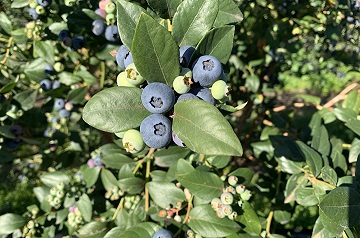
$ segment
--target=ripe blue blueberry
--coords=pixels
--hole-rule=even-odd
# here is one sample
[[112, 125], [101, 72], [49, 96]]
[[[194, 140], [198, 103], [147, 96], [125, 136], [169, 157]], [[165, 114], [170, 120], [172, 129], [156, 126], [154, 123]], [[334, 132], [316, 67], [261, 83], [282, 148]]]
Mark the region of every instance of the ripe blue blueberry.
[[40, 83], [40, 87], [45, 91], [47, 91], [51, 89], [51, 81], [48, 79], [43, 79]]
[[173, 237], [172, 233], [168, 230], [164, 229], [157, 231], [152, 238], [173, 238]]
[[103, 165], [101, 161], [101, 156], [100, 155], [96, 155], [93, 159], [95, 165], [98, 166], [102, 166]]
[[34, 8], [30, 8], [29, 10], [29, 14], [34, 20], [38, 19], [39, 15], [36, 11], [36, 9]]
[[70, 32], [67, 30], [62, 30], [58, 35], [58, 39], [61, 41], [63, 41], [66, 37], [70, 37]]
[[172, 133], [172, 139], [175, 144], [181, 147], [186, 147], [186, 146], [180, 138], [173, 132]]
[[13, 135], [18, 136], [23, 135], [24, 133], [24, 132], [21, 126], [19, 125], [15, 125], [11, 126], [10, 130]]
[[5, 140], [5, 144], [8, 149], [13, 150], [17, 149], [17, 147], [21, 144], [22, 140], [20, 139], [7, 139], [9, 140]]
[[45, 7], [49, 6], [52, 2], [52, 0], [37, 0], [38, 4], [44, 7]]
[[191, 46], [183, 46], [179, 48], [180, 58], [180, 65], [183, 67], [187, 67], [190, 61], [191, 57], [195, 50], [195, 47]]
[[143, 89], [141, 97], [142, 103], [146, 109], [150, 111], [152, 113], [164, 113], [170, 110], [173, 106], [175, 102], [175, 95], [171, 88], [165, 84], [164, 83], [154, 82], [155, 83], [150, 83]]
[[103, 33], [105, 30], [106, 25], [105, 24], [103, 20], [97, 19], [92, 22], [92, 31], [95, 35], [99, 36], [99, 35], [103, 34]]
[[72, 44], [74, 49], [76, 50], [80, 49], [84, 47], [86, 42], [84, 37], [82, 35], [79, 35], [75, 36], [72, 40]]
[[128, 48], [124, 45], [121, 45], [117, 51], [116, 56], [116, 61], [119, 66], [124, 69], [130, 64], [134, 62], [133, 61], [132, 55]]
[[47, 64], [46, 66], [45, 64], [44, 70], [46, 75], [49, 76], [53, 75], [55, 74], [55, 70], [53, 66], [49, 64]]
[[167, 145], [171, 142], [172, 138], [171, 122], [168, 118], [161, 114], [151, 114], [143, 120], [140, 126], [140, 132], [144, 142], [150, 147], [157, 149], [165, 147]]
[[197, 97], [214, 105], [215, 104], [215, 100], [211, 93], [210, 89], [205, 87], [198, 87], [190, 90], [190, 93], [192, 93], [197, 96]]
[[219, 79], [222, 74], [223, 70], [221, 63], [216, 57], [210, 55], [206, 55], [200, 57], [194, 62], [192, 71], [193, 73], [193, 80], [198, 83], [202, 86], [210, 86], [218, 79]]
[[177, 102], [183, 100], [191, 98], [197, 98], [197, 99], [199, 98], [192, 93], [184, 93], [186, 94], [182, 94], [178, 97]]
[[54, 105], [54, 109], [57, 110], [63, 109], [65, 105], [65, 101], [61, 98], [56, 98], [58, 99], [55, 99]]
[[118, 29], [116, 25], [110, 25], [106, 27], [105, 32], [105, 38], [109, 41], [114, 42], [118, 40], [119, 40], [119, 36]]
[[59, 116], [63, 118], [66, 118], [70, 116], [70, 111], [69, 111], [65, 109], [60, 109], [59, 112]]

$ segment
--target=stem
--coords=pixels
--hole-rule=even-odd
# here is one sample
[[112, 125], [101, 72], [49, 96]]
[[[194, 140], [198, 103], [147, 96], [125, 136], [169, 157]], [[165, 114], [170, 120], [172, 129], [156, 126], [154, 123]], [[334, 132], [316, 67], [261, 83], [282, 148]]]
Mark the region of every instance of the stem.
[[186, 215], [183, 221], [183, 224], [185, 224], [189, 219], [191, 207], [192, 206], [193, 194], [188, 201], [188, 203]]
[[345, 231], [343, 231], [342, 236], [344, 238], [348, 238], [348, 237]]
[[7, 59], [9, 56], [10, 51], [10, 47], [12, 43], [13, 39], [13, 37], [10, 37], [8, 41], [7, 49], [5, 55], [4, 59], [0, 62], [1, 64], [5, 64], [7, 60]]
[[105, 64], [102, 60], [100, 64], [101, 71], [100, 84], [100, 88], [103, 88], [104, 87], [105, 75]]
[[270, 234], [270, 229], [273, 216], [274, 215], [274, 211], [271, 211], [268, 216], [267, 220], [266, 229], [266, 233], [269, 234]]
[[122, 197], [114, 214], [112, 218], [112, 220], [116, 220], [115, 219], [119, 211], [123, 206], [124, 201], [124, 197]]

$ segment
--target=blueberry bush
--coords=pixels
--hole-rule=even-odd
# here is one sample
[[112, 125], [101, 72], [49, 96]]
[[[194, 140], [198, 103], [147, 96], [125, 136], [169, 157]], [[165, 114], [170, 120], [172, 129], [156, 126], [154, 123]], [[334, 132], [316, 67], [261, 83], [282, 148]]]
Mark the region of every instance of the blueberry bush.
[[200, 237], [264, 237], [272, 238], [293, 237], [360, 238], [360, 177], [357, 162], [360, 151], [360, 30], [360, 0], [133, 0], [2, 0], [0, 4], [0, 174], [0, 237], [139, 237], [143, 238]]

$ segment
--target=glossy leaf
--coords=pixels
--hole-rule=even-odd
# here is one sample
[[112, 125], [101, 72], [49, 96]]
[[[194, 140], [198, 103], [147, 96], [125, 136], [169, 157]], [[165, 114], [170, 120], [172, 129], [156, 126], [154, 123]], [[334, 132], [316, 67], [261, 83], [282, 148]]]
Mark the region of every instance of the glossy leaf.
[[324, 156], [328, 156], [330, 152], [330, 145], [328, 133], [325, 127], [326, 126], [320, 125], [322, 126], [315, 128], [317, 129], [313, 129], [313, 136], [311, 144], [311, 147], [318, 151]]
[[117, 22], [118, 30], [121, 40], [126, 47], [131, 50], [133, 38], [134, 37], [135, 29], [141, 13], [145, 11], [142, 7], [136, 4], [123, 0], [117, 0], [116, 4], [117, 8]]
[[301, 141], [297, 141], [297, 145], [298, 145], [305, 160], [310, 169], [310, 170], [314, 175], [316, 177], [320, 174], [321, 168], [322, 168], [324, 163], [323, 160], [319, 154], [314, 150], [313, 149], [302, 142]]
[[142, 76], [149, 82], [160, 82], [172, 86], [172, 82], [180, 74], [179, 52], [178, 47], [169, 32], [162, 26], [149, 16], [143, 13], [141, 15], [135, 31], [132, 47], [132, 54], [136, 67], [140, 74]]
[[215, 20], [214, 25], [216, 27], [222, 26], [228, 24], [240, 23], [243, 19], [243, 15], [239, 8], [235, 3], [233, 0], [219, 0], [219, 11]]
[[84, 181], [86, 182], [86, 186], [89, 187], [93, 186], [96, 182], [98, 179], [101, 169], [98, 167], [91, 168], [86, 166], [82, 171]]
[[1, 215], [0, 218], [0, 227], [1, 227], [0, 231], [0, 235], [7, 235], [12, 233], [17, 229], [22, 227], [26, 224], [27, 220], [27, 219], [19, 215], [11, 213], [6, 213], [8, 214]]
[[14, 99], [19, 102], [23, 110], [27, 111], [34, 107], [36, 101], [37, 95], [37, 90], [31, 89], [27, 90], [25, 90], [21, 92], [20, 92], [14, 96]]
[[196, 50], [194, 53], [193, 58], [197, 58], [201, 55], [211, 55], [216, 57], [221, 63], [226, 64], [230, 56], [232, 50], [235, 27], [233, 26], [223, 26], [221, 27], [215, 28], [207, 32], [205, 36], [201, 40], [196, 48]]
[[27, 0], [14, 0], [13, 2], [12, 0], [11, 8], [22, 8], [28, 5], [29, 3], [29, 1]]
[[218, 1], [210, 0], [184, 0], [178, 7], [177, 11], [174, 16], [173, 21], [173, 30], [172, 32], [175, 39], [179, 46], [190, 45], [196, 45], [200, 40], [212, 26], [218, 13], [219, 8], [218, 5]]
[[102, 169], [101, 172], [101, 178], [103, 185], [106, 190], [110, 190], [114, 187], [117, 187], [117, 182], [118, 182], [116, 178], [111, 171], [106, 169]]
[[173, 17], [176, 11], [178, 6], [182, 1], [183, 0], [147, 0], [147, 2], [152, 9], [162, 18], [167, 19], [169, 19]]
[[12, 24], [10, 20], [7, 15], [6, 15], [4, 11], [3, 11], [1, 12], [0, 13], [0, 28], [4, 30], [8, 35], [11, 35], [11, 31], [13, 30]]
[[143, 106], [141, 102], [141, 89], [137, 88], [121, 87], [113, 87], [101, 91], [91, 98], [84, 107], [83, 116], [84, 121], [90, 125], [100, 130], [111, 132], [119, 132], [134, 128], [139, 126], [144, 118], [150, 114]]
[[235, 233], [240, 230], [240, 226], [235, 222], [228, 219], [224, 219], [217, 217], [215, 212], [210, 205], [201, 205], [193, 208], [190, 213], [191, 220], [187, 223], [192, 230], [202, 236], [207, 237], [224, 237], [231, 234]]
[[135, 166], [136, 161], [135, 163], [134, 159], [131, 158], [123, 154], [119, 153], [106, 153], [102, 156], [101, 160], [108, 168], [119, 169], [123, 166], [127, 164], [132, 165], [130, 166]]
[[[175, 206], [178, 202], [182, 202], [186, 199], [183, 190], [175, 186], [175, 184], [168, 182], [162, 182], [159, 181], [155, 182], [149, 182], [145, 185], [148, 189], [151, 198], [158, 206], [162, 208], [166, 208], [170, 205]], [[166, 196], [163, 195], [166, 194]]]
[[141, 221], [139, 217], [135, 214], [133, 213], [129, 214], [126, 210], [125, 208], [122, 208], [117, 215], [115, 222], [116, 222], [117, 227], [118, 227], [124, 230], [131, 228], [131, 227], [140, 223], [141, 223]]
[[348, 121], [345, 125], [346, 126], [359, 136], [360, 136], [360, 120], [352, 120]]
[[47, 186], [49, 187], [53, 187], [57, 185], [59, 182], [63, 182], [64, 184], [68, 184], [70, 181], [70, 177], [65, 173], [61, 171], [54, 171], [56, 172], [51, 172], [45, 173], [40, 176], [40, 180]]
[[90, 222], [92, 217], [92, 206], [93, 206], [91, 201], [88, 195], [87, 194], [83, 194], [80, 198], [76, 203], [76, 207], [78, 208], [81, 213], [81, 215], [84, 219], [85, 221]]
[[120, 188], [130, 194], [136, 194], [141, 193], [144, 189], [145, 182], [143, 179], [136, 177], [127, 177], [129, 178], [120, 179], [118, 182]]
[[312, 234], [312, 237], [317, 238], [325, 238], [334, 237], [334, 236], [330, 231], [325, 228], [320, 219], [321, 218], [318, 218], [314, 226]]
[[356, 119], [357, 114], [352, 110], [347, 108], [335, 108], [333, 111], [334, 115], [341, 121], [346, 122]]
[[318, 200], [314, 192], [314, 188], [306, 187], [300, 187], [295, 190], [295, 199], [298, 204], [305, 206], [310, 206], [317, 205], [319, 201]]
[[202, 100], [192, 99], [183, 100], [175, 104], [173, 122], [173, 131], [186, 145], [190, 149], [196, 152], [211, 155], [242, 155], [242, 147], [230, 124], [214, 106]]
[[325, 165], [321, 170], [321, 175], [322, 179], [330, 184], [335, 186], [337, 183], [337, 175], [335, 170], [328, 165]]
[[84, 237], [98, 238], [102, 238], [106, 233], [107, 229], [107, 223], [99, 221], [94, 221], [84, 225], [84, 226], [79, 229], [77, 233], [79, 238]]
[[291, 174], [297, 174], [302, 172], [303, 171], [302, 166], [303, 168], [304, 164], [303, 162], [294, 162], [288, 159], [287, 159], [283, 156], [281, 157], [275, 157], [275, 158], [279, 165], [281, 169], [281, 171]]
[[35, 55], [37, 59], [38, 57], [44, 59], [48, 64], [53, 65], [55, 61], [55, 49], [52, 44], [51, 41], [41, 41], [35, 40], [33, 44], [34, 50], [34, 55]]
[[243, 214], [239, 215], [236, 219], [236, 221], [238, 221], [245, 226], [243, 229], [245, 231], [249, 234], [254, 235], [259, 235], [262, 229], [261, 228], [261, 224], [258, 216], [253, 208], [249, 203], [245, 201], [242, 206]]
[[154, 154], [154, 160], [155, 164], [161, 167], [169, 167], [172, 165], [177, 163], [179, 159], [184, 158], [190, 153], [190, 150], [177, 146], [169, 146], [171, 147], [161, 150], [156, 150]]
[[152, 238], [152, 237], [156, 232], [156, 231], [161, 229], [162, 228], [158, 225], [154, 223], [148, 222], [144, 222], [136, 225], [130, 228], [125, 231], [123, 229], [116, 227], [110, 230], [104, 237], [105, 238], [132, 238], [136, 237], [147, 238]]
[[360, 152], [360, 140], [356, 138], [355, 137], [351, 145], [351, 147], [349, 153], [349, 159], [348, 159], [350, 163], [356, 162], [358, 159]]

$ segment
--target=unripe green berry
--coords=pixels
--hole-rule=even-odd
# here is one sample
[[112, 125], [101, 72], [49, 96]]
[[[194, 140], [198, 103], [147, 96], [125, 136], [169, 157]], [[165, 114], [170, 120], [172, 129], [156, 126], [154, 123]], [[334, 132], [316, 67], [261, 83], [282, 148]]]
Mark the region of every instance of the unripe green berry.
[[135, 85], [139, 85], [145, 81], [145, 80], [139, 73], [136, 68], [134, 63], [132, 63], [128, 65], [125, 70], [126, 74], [127, 81], [131, 84]]
[[221, 198], [220, 198], [222, 203], [225, 205], [232, 204], [234, 199], [233, 195], [229, 192], [224, 192], [226, 193], [221, 194]]
[[46, 196], [47, 201], [50, 202], [52, 201], [54, 197], [50, 194]]
[[65, 194], [63, 190], [58, 190], [56, 194], [56, 197], [61, 198], [63, 198]]
[[228, 96], [229, 92], [229, 87], [227, 86], [225, 81], [221, 80], [216, 80], [218, 81], [215, 81], [210, 89], [213, 97], [218, 100], [223, 100]]
[[190, 89], [192, 82], [191, 78], [184, 76], [178, 76], [174, 79], [173, 83], [173, 87], [174, 89], [177, 93], [182, 94], [187, 93]]
[[228, 214], [228, 218], [231, 220], [233, 220], [238, 216], [237, 212], [233, 211], [229, 216]]
[[236, 192], [239, 194], [243, 193], [245, 190], [245, 186], [241, 184], [241, 185], [236, 186]]
[[50, 194], [54, 196], [56, 195], [58, 190], [57, 189], [56, 187], [52, 187], [50, 190]]
[[105, 20], [106, 18], [106, 23], [109, 25], [111, 25], [115, 23], [116, 22], [116, 18], [114, 14], [113, 13], [109, 13], [107, 14]]
[[43, 6], [39, 5], [37, 6], [36, 6], [35, 10], [37, 14], [42, 15], [44, 15], [46, 12], [46, 10]]
[[231, 176], [228, 178], [228, 182], [231, 186], [235, 186], [238, 181], [238, 178], [235, 176]]
[[32, 8], [36, 8], [38, 5], [37, 0], [29, 0], [29, 7]]
[[231, 206], [229, 205], [224, 205], [222, 208], [222, 212], [227, 216], [231, 214], [233, 211]]
[[75, 217], [75, 221], [77, 224], [81, 224], [83, 221], [83, 220], [82, 216], [77, 216]]
[[224, 218], [226, 216], [223, 212], [222, 208], [220, 208], [216, 210], [216, 215], [220, 218]]
[[214, 210], [218, 210], [217, 209], [222, 207], [223, 204], [222, 203], [220, 199], [221, 198], [213, 198], [211, 202], [211, 205]]
[[233, 194], [236, 194], [235, 188], [231, 186], [227, 186], [229, 187], [226, 187], [225, 192], [229, 192]]
[[70, 212], [68, 215], [68, 220], [70, 221], [74, 221], [76, 216], [75, 213]]
[[56, 62], [53, 67], [54, 67], [55, 71], [58, 72], [62, 72], [65, 68], [64, 64], [63, 64], [60, 62]]
[[243, 201], [248, 201], [249, 200], [251, 196], [251, 192], [249, 190], [245, 190], [244, 192], [240, 194], [241, 199], [245, 200]]
[[105, 10], [107, 14], [111, 14], [115, 12], [115, 9], [116, 7], [114, 3], [110, 1], [111, 2], [108, 2], [105, 6]]
[[181, 73], [180, 71], [180, 76], [185, 76], [192, 79], [192, 71], [188, 68], [182, 68]]
[[133, 153], [137, 153], [141, 151], [145, 148], [145, 144], [139, 131], [134, 129], [129, 129], [131, 130], [126, 131], [122, 140], [123, 145], [127, 152]]
[[58, 188], [56, 189], [63, 190], [65, 188], [65, 184], [63, 182], [59, 182], [56, 187]]
[[[136, 87], [136, 85], [130, 84], [127, 79], [126, 74], [126, 72], [124, 71], [120, 73], [117, 77], [117, 84], [118, 86], [129, 87]], [[125, 133], [124, 131], [123, 133]], [[122, 138], [121, 136], [120, 138]]]
[[241, 207], [242, 207], [243, 203], [243, 200], [239, 200], [238, 202], [238, 206]]
[[35, 225], [34, 221], [31, 220], [27, 223], [27, 227], [30, 229], [34, 228], [35, 226]]

